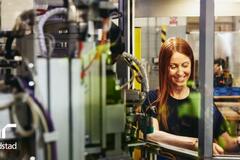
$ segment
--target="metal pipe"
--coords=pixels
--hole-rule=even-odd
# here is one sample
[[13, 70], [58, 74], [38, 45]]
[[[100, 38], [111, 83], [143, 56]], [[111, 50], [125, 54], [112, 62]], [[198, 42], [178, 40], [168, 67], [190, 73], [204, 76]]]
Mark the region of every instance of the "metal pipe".
[[213, 71], [214, 49], [214, 0], [201, 0], [200, 3], [200, 47], [199, 62], [201, 67], [199, 68], [200, 74], [200, 82], [199, 87], [200, 85], [201, 99], [201, 114], [199, 122], [199, 159], [212, 159], [212, 153], [213, 131], [213, 114], [212, 110], [213, 102]]

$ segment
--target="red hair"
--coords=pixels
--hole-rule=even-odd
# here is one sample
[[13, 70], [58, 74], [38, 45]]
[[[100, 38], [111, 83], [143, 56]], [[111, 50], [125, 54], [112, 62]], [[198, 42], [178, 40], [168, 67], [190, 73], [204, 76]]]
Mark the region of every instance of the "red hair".
[[170, 60], [172, 56], [176, 51], [185, 55], [190, 58], [191, 64], [191, 72], [190, 79], [193, 79], [194, 63], [194, 58], [192, 49], [188, 43], [183, 39], [175, 37], [174, 38], [170, 38], [163, 43], [160, 50], [159, 57], [159, 91], [158, 98], [159, 100], [158, 113], [160, 124], [161, 125], [167, 130], [168, 130], [167, 117], [168, 119], [168, 112], [167, 99], [169, 95], [169, 91], [168, 74], [169, 70], [168, 69], [170, 64]]

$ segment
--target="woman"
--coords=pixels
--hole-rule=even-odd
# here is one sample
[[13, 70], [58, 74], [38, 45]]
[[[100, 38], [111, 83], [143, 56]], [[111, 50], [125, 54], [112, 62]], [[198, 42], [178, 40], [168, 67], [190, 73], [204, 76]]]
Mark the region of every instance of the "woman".
[[[162, 45], [159, 56], [159, 89], [154, 91], [149, 91], [148, 97], [143, 106], [144, 112], [150, 113], [152, 107], [148, 107], [155, 105], [157, 109], [156, 113], [152, 112], [151, 113], [153, 117], [153, 133], [147, 135], [147, 139], [151, 141], [165, 143], [193, 150], [197, 150], [198, 146], [198, 124], [200, 105], [200, 97], [198, 93], [188, 86], [188, 82], [193, 79], [194, 63], [193, 51], [187, 42], [180, 38], [170, 38]], [[227, 130], [225, 121], [221, 114], [216, 107], [213, 107], [214, 122], [213, 127], [213, 134], [214, 140], [221, 140], [221, 146], [214, 141], [213, 146], [213, 154], [223, 154], [225, 150], [228, 151], [238, 150], [240, 139], [239, 137], [235, 138], [230, 137]]]

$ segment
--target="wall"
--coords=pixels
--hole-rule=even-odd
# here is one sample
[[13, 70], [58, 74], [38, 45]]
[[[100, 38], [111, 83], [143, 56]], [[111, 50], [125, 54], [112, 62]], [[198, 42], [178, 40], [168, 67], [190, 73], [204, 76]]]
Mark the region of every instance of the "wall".
[[[199, 16], [200, 14], [200, 0], [146, 0], [137, 0], [135, 5], [136, 7], [136, 11], [135, 13], [136, 17], [158, 17], [163, 16], [161, 17], [172, 16]], [[238, 0], [215, 0], [215, 15], [218, 16], [240, 16], [240, 9], [239, 11], [240, 5], [240, 1]]]
[[18, 16], [24, 11], [29, 9], [33, 9], [34, 4], [33, 0], [24, 0], [24, 4], [23, 1], [23, 0], [2, 0], [1, 5], [1, 30], [12, 30], [13, 27], [15, 23], [17, 16]]
[[150, 89], [156, 89], [158, 86], [158, 69], [157, 65], [152, 63], [153, 59], [153, 58], [157, 58], [160, 50], [161, 42], [161, 28], [162, 24], [167, 26], [167, 31], [166, 38], [173, 37], [171, 36], [176, 36], [184, 38], [186, 37], [186, 17], [175, 17], [176, 19], [176, 23], [178, 24], [170, 24], [171, 18], [169, 17], [162, 17], [158, 18], [154, 17], [149, 17], [147, 18], [136, 18], [134, 24], [135, 22], [135, 27], [141, 27], [142, 33], [142, 39], [141, 43], [142, 43], [141, 47], [142, 53], [142, 59], [147, 61]]

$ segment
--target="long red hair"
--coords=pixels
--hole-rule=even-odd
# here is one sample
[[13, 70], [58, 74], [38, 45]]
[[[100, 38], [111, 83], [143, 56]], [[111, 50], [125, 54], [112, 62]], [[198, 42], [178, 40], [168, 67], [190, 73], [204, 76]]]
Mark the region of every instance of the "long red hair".
[[167, 99], [169, 95], [170, 90], [169, 92], [168, 74], [169, 70], [170, 60], [172, 56], [175, 52], [178, 52], [183, 54], [190, 58], [191, 64], [191, 73], [190, 77], [191, 81], [193, 79], [194, 65], [194, 58], [192, 49], [188, 43], [183, 39], [176, 37], [172, 38], [170, 38], [163, 43], [160, 50], [159, 57], [159, 91], [158, 98], [159, 100], [158, 113], [160, 124], [161, 125], [167, 130], [168, 130], [168, 122], [167, 124], [168, 112]]

